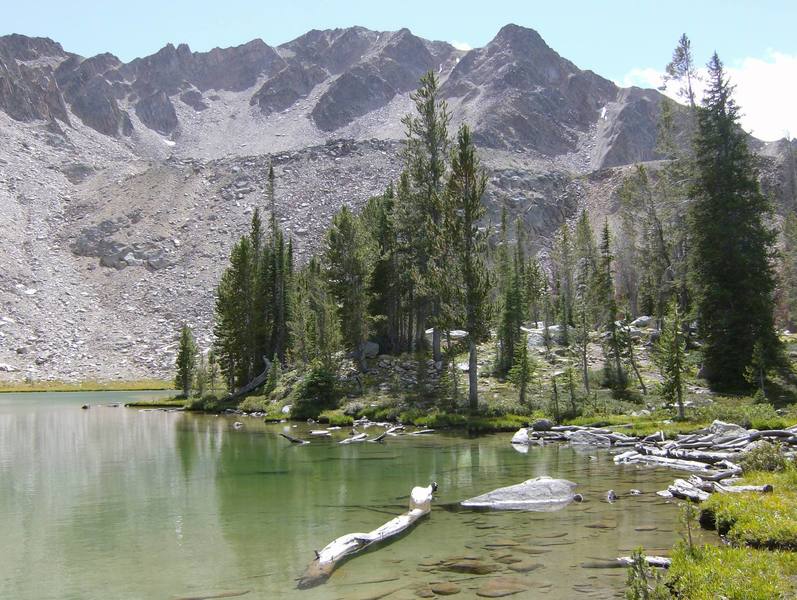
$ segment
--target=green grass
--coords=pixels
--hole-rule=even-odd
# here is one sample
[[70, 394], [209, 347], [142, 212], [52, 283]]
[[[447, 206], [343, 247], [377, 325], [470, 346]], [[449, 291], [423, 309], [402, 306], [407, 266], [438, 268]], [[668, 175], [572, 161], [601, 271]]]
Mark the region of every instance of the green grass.
[[137, 408], [183, 408], [188, 404], [188, 400], [183, 397], [174, 397], [170, 398], [164, 398], [152, 400], [144, 400], [132, 402], [125, 404], [126, 407]]
[[655, 413], [650, 416], [638, 417], [626, 415], [612, 415], [583, 417], [567, 420], [566, 424], [575, 425], [605, 427], [628, 435], [645, 436], [664, 431], [666, 437], [673, 438], [678, 434], [689, 433], [707, 426], [708, 422], [700, 421], [672, 421], [669, 415]]
[[675, 592], [675, 597], [690, 600], [715, 600], [721, 598], [729, 600], [772, 600], [794, 598], [794, 578], [797, 573], [797, 555], [789, 552], [770, 552], [762, 550], [707, 545], [695, 548], [691, 554], [685, 545], [681, 544], [675, 549], [667, 578], [669, 587]]
[[321, 412], [318, 418], [318, 422], [328, 424], [331, 426], [337, 426], [341, 427], [353, 425], [354, 417], [347, 415], [345, 415], [341, 409], [330, 410], [332, 409]]
[[509, 414], [498, 416], [486, 416], [441, 412], [422, 413], [409, 411], [401, 414], [401, 422], [421, 427], [436, 429], [464, 429], [471, 433], [482, 433], [514, 431], [529, 424], [529, 416]]
[[83, 392], [106, 391], [137, 391], [174, 390], [174, 385], [173, 381], [154, 379], [143, 379], [145, 380], [122, 381], [101, 381], [89, 380], [77, 382], [49, 381], [0, 382], [0, 393], [15, 392]]
[[753, 485], [772, 484], [775, 492], [767, 494], [753, 493], [713, 494], [701, 507], [701, 521], [709, 523], [713, 522], [719, 532], [735, 545], [742, 545], [773, 550], [797, 550], [797, 469], [792, 467], [783, 472], [777, 473], [757, 472], [744, 477], [743, 483]]

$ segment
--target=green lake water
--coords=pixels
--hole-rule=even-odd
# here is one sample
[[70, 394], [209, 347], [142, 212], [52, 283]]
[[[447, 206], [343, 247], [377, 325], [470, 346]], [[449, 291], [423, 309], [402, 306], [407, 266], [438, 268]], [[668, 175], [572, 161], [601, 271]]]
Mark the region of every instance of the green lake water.
[[[410, 600], [426, 582], [454, 581], [463, 590], [454, 598], [471, 598], [490, 577], [509, 576], [530, 588], [513, 598], [621, 598], [626, 570], [585, 568], [587, 563], [627, 554], [641, 544], [650, 553], [666, 553], [679, 536], [678, 507], [654, 495], [675, 477], [674, 472], [631, 465], [615, 467], [607, 450], [576, 450], [556, 444], [519, 453], [509, 443], [510, 433], [471, 438], [447, 434], [388, 438], [384, 444], [337, 445], [336, 439], [313, 440], [311, 446], [293, 446], [277, 434], [284, 430], [303, 435], [306, 425], [266, 424], [254, 419], [102, 406], [155, 396], [150, 392], [0, 394], [0, 599], [168, 599], [213, 597], [335, 599], [340, 598]], [[372, 530], [406, 509], [409, 490], [434, 480], [440, 485], [431, 514], [399, 540], [342, 564], [325, 585], [309, 590], [295, 590], [295, 581], [319, 549], [343, 533]], [[553, 513], [454, 511], [443, 506], [539, 475], [567, 478], [577, 483], [586, 501]], [[479, 576], [435, 571], [433, 563], [456, 556], [476, 556], [501, 569], [493, 575]], [[507, 563], [515, 558], [540, 564], [526, 575], [508, 570]], [[621, 497], [612, 505], [603, 499], [610, 488]], [[632, 487], [643, 491], [642, 496], [627, 496]], [[242, 430], [232, 427], [236, 419], [244, 423]]]

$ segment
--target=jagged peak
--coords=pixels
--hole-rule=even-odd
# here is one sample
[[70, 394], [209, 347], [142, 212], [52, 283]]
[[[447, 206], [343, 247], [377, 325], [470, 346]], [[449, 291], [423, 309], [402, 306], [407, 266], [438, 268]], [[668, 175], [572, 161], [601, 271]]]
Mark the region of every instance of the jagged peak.
[[511, 23], [502, 27], [493, 39], [488, 43], [487, 48], [498, 45], [503, 46], [508, 46], [515, 50], [530, 51], [543, 51], [554, 52], [536, 30]]
[[0, 36], [0, 50], [3, 50], [11, 56], [16, 59], [25, 61], [30, 60], [34, 60], [41, 57], [65, 57], [66, 53], [60, 43], [56, 42], [48, 37], [40, 37], [28, 36], [21, 34], [14, 33]]

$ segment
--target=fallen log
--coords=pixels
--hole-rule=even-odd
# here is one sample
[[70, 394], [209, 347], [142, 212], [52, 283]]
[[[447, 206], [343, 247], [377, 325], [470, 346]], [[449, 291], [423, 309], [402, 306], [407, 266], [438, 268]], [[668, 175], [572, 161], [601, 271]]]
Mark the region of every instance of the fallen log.
[[770, 493], [774, 491], [774, 487], [770, 484], [758, 485], [723, 485], [717, 482], [718, 483], [713, 483], [714, 490], [723, 493], [740, 493], [747, 492]]
[[231, 404], [233, 401], [245, 396], [264, 384], [268, 377], [271, 367], [271, 361], [270, 361], [264, 357], [265, 369], [258, 375], [248, 383], [236, 391], [222, 398], [220, 402], [222, 405]]
[[663, 466], [680, 470], [696, 472], [703, 472], [709, 469], [709, 465], [700, 462], [671, 458], [660, 456], [644, 455], [634, 451], [630, 451], [615, 456], [614, 459], [615, 464], [626, 463], [642, 463], [657, 466]]
[[306, 445], [310, 443], [309, 441], [300, 439], [293, 436], [289, 434], [282, 432], [281, 431], [280, 435], [292, 443], [302, 445]]
[[712, 464], [731, 458], [734, 454], [727, 452], [719, 452], [692, 450], [677, 448], [660, 448], [641, 444], [637, 444], [635, 447], [640, 454], [654, 456], [672, 458]]
[[433, 494], [437, 488], [437, 484], [433, 483], [427, 487], [414, 487], [410, 495], [409, 511], [389, 521], [380, 527], [368, 533], [355, 533], [347, 534], [336, 539], [316, 553], [316, 558], [307, 568], [305, 572], [299, 579], [297, 585], [298, 589], [307, 589], [325, 583], [340, 561], [357, 553], [374, 544], [382, 542], [407, 530], [421, 518], [430, 512]]
[[706, 500], [710, 497], [710, 493], [706, 492], [687, 481], [682, 479], [677, 479], [668, 487], [667, 491], [675, 497], [696, 502], [701, 502]]
[[343, 445], [355, 443], [364, 442], [368, 438], [368, 434], [364, 433], [358, 433], [350, 437], [340, 441], [339, 444]]

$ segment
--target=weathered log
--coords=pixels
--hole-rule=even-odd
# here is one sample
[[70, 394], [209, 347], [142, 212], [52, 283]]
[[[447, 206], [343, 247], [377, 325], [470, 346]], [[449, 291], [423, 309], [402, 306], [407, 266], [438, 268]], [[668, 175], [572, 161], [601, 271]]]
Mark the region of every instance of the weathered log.
[[343, 445], [362, 442], [366, 441], [369, 435], [365, 433], [358, 433], [350, 437], [340, 441], [339, 444]]
[[430, 512], [433, 494], [438, 485], [434, 482], [427, 487], [415, 487], [411, 492], [408, 512], [394, 518], [378, 528], [368, 533], [355, 533], [347, 534], [336, 539], [316, 553], [316, 559], [310, 563], [303, 575], [299, 579], [297, 585], [298, 589], [307, 589], [324, 583], [329, 577], [341, 560], [361, 551], [370, 545], [382, 542], [407, 530], [421, 518]]
[[709, 465], [700, 462], [671, 458], [660, 456], [643, 455], [635, 451], [631, 451], [615, 456], [613, 461], [617, 464], [624, 463], [643, 463], [652, 465], [663, 466], [676, 469], [695, 472], [703, 472], [709, 469]]
[[715, 491], [722, 493], [740, 493], [747, 492], [770, 493], [774, 491], [774, 487], [770, 484], [766, 484], [758, 486], [754, 485], [723, 485], [715, 481], [712, 485], [713, 485]]
[[[663, 568], [669, 568], [671, 564], [671, 559], [666, 557], [656, 556], [644, 556], [643, 558], [648, 566]], [[634, 563], [632, 557], [628, 556], [618, 557], [617, 560], [622, 566], [629, 566]]]
[[709, 498], [710, 494], [696, 487], [687, 481], [681, 479], [677, 479], [668, 487], [667, 491], [675, 497], [690, 500], [696, 502], [701, 502], [706, 500]]
[[301, 445], [305, 445], [310, 443], [309, 441], [300, 439], [293, 436], [289, 434], [282, 432], [280, 432], [280, 435], [291, 442], [292, 443]]
[[436, 431], [433, 429], [423, 429], [415, 431], [414, 431], [409, 435], [421, 435], [426, 434], [433, 433]]
[[714, 464], [732, 457], [733, 455], [727, 452], [718, 452], [691, 450], [679, 448], [660, 448], [641, 444], [637, 444], [635, 447], [638, 452], [645, 455], [664, 457]]

